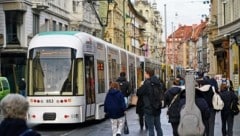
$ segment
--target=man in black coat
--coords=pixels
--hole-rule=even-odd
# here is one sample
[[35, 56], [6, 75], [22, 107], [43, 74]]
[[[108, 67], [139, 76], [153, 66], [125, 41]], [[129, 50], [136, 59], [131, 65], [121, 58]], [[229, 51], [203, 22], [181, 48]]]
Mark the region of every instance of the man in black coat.
[[139, 90], [138, 94], [143, 97], [144, 109], [145, 120], [146, 120], [148, 128], [149, 134], [149, 136], [154, 136], [154, 126], [157, 132], [157, 136], [163, 136], [163, 132], [162, 132], [160, 120], [161, 108], [157, 109], [154, 108], [150, 100], [152, 99], [151, 97], [153, 92], [153, 88], [152, 83], [153, 83], [160, 86], [160, 82], [156, 76], [154, 76], [154, 70], [150, 68], [147, 68], [145, 71], [145, 80], [141, 90]]

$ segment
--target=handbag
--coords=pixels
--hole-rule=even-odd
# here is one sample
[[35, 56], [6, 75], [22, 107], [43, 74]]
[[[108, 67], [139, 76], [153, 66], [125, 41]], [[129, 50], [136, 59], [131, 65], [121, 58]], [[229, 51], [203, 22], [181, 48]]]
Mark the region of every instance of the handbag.
[[124, 134], [129, 134], [129, 128], [128, 127], [126, 115], [125, 116], [124, 129]]
[[221, 98], [219, 94], [217, 94], [214, 87], [212, 87], [212, 89], [214, 93], [212, 100], [213, 108], [216, 110], [222, 110], [224, 106], [224, 103]]
[[138, 97], [137, 95], [132, 95], [131, 100], [131, 105], [137, 105]]

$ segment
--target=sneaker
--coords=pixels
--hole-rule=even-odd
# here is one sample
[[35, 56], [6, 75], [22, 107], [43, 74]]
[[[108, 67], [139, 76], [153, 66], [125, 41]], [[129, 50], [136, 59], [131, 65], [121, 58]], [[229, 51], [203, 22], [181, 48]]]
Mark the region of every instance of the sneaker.
[[121, 134], [117, 134], [116, 136], [121, 136]]

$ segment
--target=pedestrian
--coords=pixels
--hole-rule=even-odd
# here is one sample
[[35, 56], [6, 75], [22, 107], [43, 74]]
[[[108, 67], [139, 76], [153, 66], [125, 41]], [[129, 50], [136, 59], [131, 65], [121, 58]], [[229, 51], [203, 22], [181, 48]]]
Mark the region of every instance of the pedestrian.
[[120, 78], [119, 76], [117, 80], [116, 80], [119, 84], [121, 92], [123, 93], [126, 105], [128, 106], [128, 98], [131, 92], [130, 91], [130, 85], [126, 78], [126, 73], [125, 72], [121, 72], [120, 74]]
[[25, 93], [26, 89], [25, 91], [26, 87], [26, 83], [24, 78], [22, 78], [19, 82], [18, 86], [19, 88], [19, 94], [20, 94], [24, 96], [25, 96]]
[[[215, 122], [216, 111], [213, 106], [212, 101], [214, 93], [213, 91], [213, 87], [217, 86], [216, 84], [216, 80], [213, 78], [209, 79], [205, 78], [205, 80], [199, 80], [197, 81], [199, 86], [199, 88], [201, 88], [202, 97], [205, 99], [208, 104], [210, 112], [210, 116], [208, 120], [208, 124], [206, 124], [206, 121], [204, 125], [205, 125], [205, 130], [207, 133], [208, 131], [207, 136], [214, 136]], [[217, 90], [216, 92], [218, 92]]]
[[165, 96], [165, 102], [168, 107], [167, 116], [168, 114], [168, 122], [172, 124], [171, 125], [173, 130], [173, 136], [178, 136], [178, 131], [177, 133], [178, 126], [180, 119], [180, 113], [179, 102], [176, 101], [181, 100], [176, 98], [181, 96], [177, 96], [180, 95], [181, 90], [180, 81], [179, 79], [175, 79], [173, 83], [173, 86], [169, 89], [166, 91]]
[[141, 84], [140, 88], [137, 90], [137, 95], [138, 99], [136, 107], [136, 113], [138, 114], [139, 120], [140, 129], [143, 130], [144, 125], [145, 123], [145, 128], [148, 129], [146, 121], [144, 117], [144, 107], [143, 96], [138, 93], [140, 92], [139, 89], [140, 91], [143, 87], [142, 88], [144, 81], [142, 81]]
[[157, 132], [157, 136], [162, 136], [163, 134], [161, 127], [160, 116], [161, 112], [161, 108], [155, 109], [151, 100], [153, 95], [152, 96], [153, 90], [152, 82], [153, 83], [156, 85], [160, 85], [160, 82], [156, 76], [154, 76], [154, 70], [150, 68], [146, 68], [145, 73], [145, 80], [141, 90], [139, 90], [138, 94], [142, 96], [143, 96], [144, 110], [144, 114], [145, 118], [148, 128], [149, 136], [154, 136], [154, 126]]
[[233, 91], [228, 91], [228, 89], [227, 82], [222, 82], [220, 89], [220, 95], [224, 103], [224, 106], [222, 110], [221, 111], [222, 128], [222, 136], [233, 136], [233, 131], [234, 119], [234, 115], [231, 110], [230, 108], [231, 102], [236, 101], [238, 101], [238, 97], [235, 95]]
[[104, 111], [110, 119], [111, 121], [112, 126], [112, 130], [113, 136], [121, 136], [122, 129], [124, 125], [124, 117], [126, 109], [126, 105], [124, 101], [124, 96], [119, 89], [119, 84], [116, 82], [112, 82], [108, 93], [105, 99], [104, 106]]
[[0, 135], [3, 136], [40, 136], [40, 134], [33, 130], [28, 127], [26, 121], [26, 117], [29, 106], [29, 104], [27, 100], [22, 95], [18, 94], [9, 94], [3, 98], [0, 103], [0, 107], [4, 118], [0, 125]]
[[227, 84], [230, 91], [234, 91], [232, 79], [231, 81], [229, 77], [227, 77], [227, 78], [226, 81], [227, 79]]
[[199, 109], [200, 109], [202, 117], [202, 120], [204, 124], [205, 128], [204, 136], [208, 136], [209, 134], [209, 119], [211, 114], [209, 106], [207, 102], [204, 98], [204, 96], [202, 92], [202, 88], [198, 88], [200, 89], [196, 89], [195, 92], [196, 92], [195, 95], [195, 102]]

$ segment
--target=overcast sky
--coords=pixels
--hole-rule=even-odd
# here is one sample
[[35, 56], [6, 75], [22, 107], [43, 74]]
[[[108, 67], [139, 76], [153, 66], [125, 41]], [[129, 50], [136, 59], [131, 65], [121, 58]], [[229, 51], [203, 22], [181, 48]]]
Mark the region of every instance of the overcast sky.
[[[200, 20], [204, 20], [204, 16], [203, 18], [202, 15], [209, 15], [209, 11], [210, 5], [208, 4], [203, 4], [204, 1], [209, 1], [207, 0], [155, 0], [155, 2], [157, 2], [158, 9], [163, 19], [163, 27], [165, 27], [164, 20], [164, 4], [166, 4], [166, 10], [167, 16], [166, 14], [167, 20], [167, 35], [171, 34], [173, 30], [172, 27], [173, 26], [175, 27], [175, 29], [179, 27], [178, 26], [179, 24], [186, 25], [198, 24], [202, 21]], [[154, 2], [154, 0], [150, 0], [148, 1]], [[163, 37], [163, 39], [165, 35], [164, 33]], [[173, 23], [174, 24], [172, 26], [172, 21]]]

